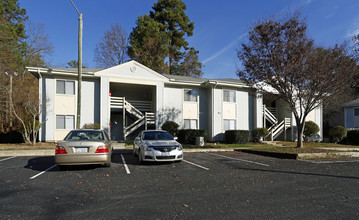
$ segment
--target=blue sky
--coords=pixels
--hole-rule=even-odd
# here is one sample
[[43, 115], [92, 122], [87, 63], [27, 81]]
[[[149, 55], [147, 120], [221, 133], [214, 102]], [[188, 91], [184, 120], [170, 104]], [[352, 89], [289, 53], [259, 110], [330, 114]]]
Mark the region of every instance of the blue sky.
[[[294, 11], [299, 9], [307, 20], [308, 26], [308, 33], [318, 46], [329, 46], [346, 41], [351, 41], [352, 36], [359, 33], [359, 0], [253, 0], [249, 1], [237, 0], [223, 0], [219, 1], [209, 0], [204, 1], [194, 0], [183, 0], [187, 6], [187, 14], [194, 23], [195, 27], [193, 36], [187, 39], [191, 46], [198, 50], [200, 61], [204, 63], [203, 73], [205, 78], [237, 78], [236, 69], [240, 64], [236, 55], [236, 48], [240, 48], [240, 43], [245, 41], [248, 28], [259, 20], [282, 15], [289, 10]], [[83, 41], [83, 63], [88, 67], [96, 67], [93, 57], [96, 44], [100, 42], [105, 32], [113, 24], [118, 23], [130, 34], [138, 16], [148, 14], [156, 0], [73, 0], [79, 10], [83, 15], [84, 24]], [[26, 9], [30, 22], [45, 24], [45, 30], [54, 47], [54, 53], [45, 59], [54, 67], [65, 67], [68, 61], [77, 59], [77, 45], [78, 15], [69, 0], [19, 0], [21, 7]]]

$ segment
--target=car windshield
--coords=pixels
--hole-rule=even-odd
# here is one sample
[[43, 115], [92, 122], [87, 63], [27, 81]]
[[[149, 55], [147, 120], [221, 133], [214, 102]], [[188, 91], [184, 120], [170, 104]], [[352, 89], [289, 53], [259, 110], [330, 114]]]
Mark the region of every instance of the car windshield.
[[78, 130], [74, 130], [76, 131], [71, 131], [65, 138], [64, 140], [66, 141], [75, 140], [84, 140], [99, 141], [103, 141], [104, 139], [103, 133], [100, 131], [95, 131], [87, 130], [89, 131]]
[[167, 132], [158, 132], [155, 131], [151, 132], [144, 132], [143, 135], [143, 140], [173, 140], [173, 137]]

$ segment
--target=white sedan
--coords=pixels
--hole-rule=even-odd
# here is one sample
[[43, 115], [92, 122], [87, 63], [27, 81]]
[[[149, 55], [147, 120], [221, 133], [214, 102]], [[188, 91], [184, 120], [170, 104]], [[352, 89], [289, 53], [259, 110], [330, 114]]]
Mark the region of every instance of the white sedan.
[[133, 150], [134, 154], [138, 156], [139, 162], [141, 163], [145, 161], [183, 161], [183, 149], [181, 144], [176, 141], [177, 138], [173, 138], [167, 131], [155, 130], [146, 130], [141, 132], [134, 140]]

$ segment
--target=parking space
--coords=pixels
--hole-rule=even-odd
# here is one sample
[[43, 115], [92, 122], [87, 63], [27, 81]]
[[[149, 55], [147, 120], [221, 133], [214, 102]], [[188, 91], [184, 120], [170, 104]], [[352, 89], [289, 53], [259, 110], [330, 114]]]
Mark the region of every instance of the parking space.
[[[359, 191], [356, 186], [359, 180], [359, 163], [358, 159], [346, 160], [334, 160], [323, 162], [287, 160], [260, 156], [233, 151], [231, 152], [186, 153], [183, 161], [179, 163], [150, 163], [143, 165], [139, 163], [136, 157], [128, 153], [113, 154], [111, 168], [99, 166], [73, 166], [62, 172], [54, 163], [53, 157], [12, 157], [0, 158], [0, 205], [3, 211], [0, 218], [78, 218], [144, 218], [148, 219], [177, 218], [236, 218], [240, 215], [244, 218], [292, 218], [294, 209], [294, 217], [345, 218], [351, 219], [359, 217], [359, 212], [356, 207], [359, 201]], [[334, 210], [336, 214], [328, 215]], [[281, 207], [280, 212], [277, 207]]]

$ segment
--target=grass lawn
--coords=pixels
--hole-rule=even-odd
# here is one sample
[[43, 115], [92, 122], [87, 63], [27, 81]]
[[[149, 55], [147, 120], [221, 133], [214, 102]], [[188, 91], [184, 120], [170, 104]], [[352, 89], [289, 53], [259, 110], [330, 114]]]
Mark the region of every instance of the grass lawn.
[[274, 146], [269, 144], [259, 143], [253, 143], [251, 142], [247, 144], [220, 144], [206, 143], [204, 146], [200, 147], [193, 145], [183, 145], [184, 148], [248, 148], [252, 150], [271, 152], [292, 154], [305, 153], [321, 153], [340, 152], [336, 150], [324, 149], [321, 148], [359, 148], [359, 146], [345, 145], [336, 144], [328, 143], [316, 143], [308, 142], [304, 143], [304, 148], [296, 148], [296, 142], [283, 142], [279, 141], [274, 143], [284, 145], [282, 146]]
[[56, 144], [54, 143], [44, 143], [40, 142], [42, 143], [36, 143], [34, 146], [30, 144], [21, 143], [17, 144], [0, 144], [0, 151], [15, 150], [38, 150], [47, 149], [51, 149], [55, 150], [56, 146]]
[[[315, 142], [303, 142], [304, 148], [340, 148], [359, 148], [359, 146], [349, 145], [337, 144], [329, 143], [325, 143], [319, 142], [321, 143]], [[275, 143], [284, 145], [285, 146], [291, 147], [295, 147], [297, 143], [298, 142], [290, 142], [278, 141], [274, 141]]]

